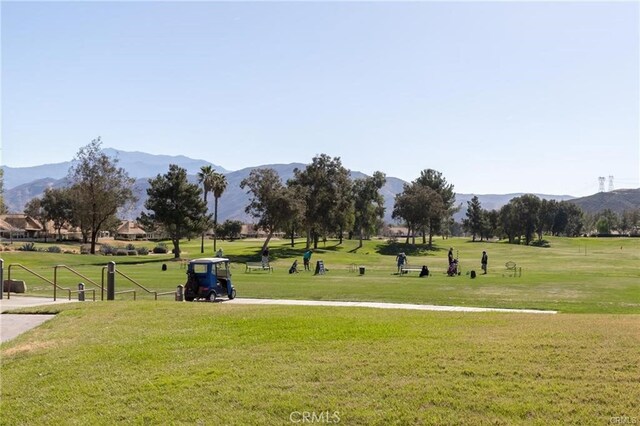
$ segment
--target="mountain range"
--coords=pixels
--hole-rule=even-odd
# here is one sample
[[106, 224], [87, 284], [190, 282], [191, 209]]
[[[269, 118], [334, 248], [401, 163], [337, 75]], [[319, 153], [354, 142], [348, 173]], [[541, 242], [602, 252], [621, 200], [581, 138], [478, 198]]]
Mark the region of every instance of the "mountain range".
[[[191, 182], [197, 183], [197, 173], [203, 165], [210, 165], [217, 171], [226, 175], [227, 188], [219, 201], [219, 221], [233, 219], [251, 222], [251, 218], [244, 211], [249, 199], [248, 194], [240, 188], [240, 182], [247, 177], [252, 170], [258, 168], [274, 168], [284, 181], [294, 176], [294, 168], [304, 169], [307, 165], [303, 163], [279, 164], [262, 165], [231, 171], [207, 161], [180, 156], [157, 155], [139, 152], [129, 152], [107, 148], [103, 150], [107, 155], [118, 159], [118, 165], [126, 170], [130, 176], [136, 179], [134, 188], [138, 199], [137, 203], [122, 214], [127, 218], [134, 219], [143, 209], [150, 178], [167, 172], [170, 164], [176, 164], [186, 169]], [[68, 162], [20, 168], [2, 166], [4, 173], [5, 202], [10, 212], [21, 212], [28, 201], [35, 197], [40, 197], [48, 187], [64, 187], [67, 183], [66, 177], [73, 162]], [[587, 197], [577, 198], [567, 195], [534, 194], [541, 198], [562, 201], [571, 200], [587, 212], [597, 212], [607, 208], [617, 212], [640, 207], [640, 188], [599, 193]], [[456, 203], [462, 207], [454, 217], [458, 221], [465, 217], [467, 203], [474, 195], [478, 196], [483, 208], [490, 210], [499, 208], [523, 193], [499, 194], [470, 194], [456, 193]], [[405, 181], [388, 175], [387, 181], [381, 192], [385, 200], [385, 221], [392, 223], [391, 215], [396, 194], [402, 192]], [[363, 173], [351, 170], [351, 177], [355, 179], [365, 177]], [[213, 197], [209, 197], [209, 207], [213, 210]]]

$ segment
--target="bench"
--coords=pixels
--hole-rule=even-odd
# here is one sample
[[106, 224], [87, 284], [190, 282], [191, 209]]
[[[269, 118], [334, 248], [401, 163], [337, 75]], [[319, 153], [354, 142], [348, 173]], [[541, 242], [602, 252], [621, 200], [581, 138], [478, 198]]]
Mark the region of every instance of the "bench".
[[522, 268], [518, 267], [516, 263], [512, 261], [509, 261], [505, 263], [506, 270], [507, 268], [507, 273], [509, 276], [516, 277], [516, 276], [521, 277], [522, 272]]
[[409, 272], [421, 272], [422, 270], [422, 265], [418, 266], [413, 266], [406, 264], [402, 266], [401, 267], [401, 275], [402, 275]]
[[266, 271], [273, 272], [273, 267], [271, 267], [269, 263], [262, 264], [264, 263], [261, 262], [246, 262], [246, 267], [245, 272], [249, 272], [254, 269], [258, 270], [262, 270]]

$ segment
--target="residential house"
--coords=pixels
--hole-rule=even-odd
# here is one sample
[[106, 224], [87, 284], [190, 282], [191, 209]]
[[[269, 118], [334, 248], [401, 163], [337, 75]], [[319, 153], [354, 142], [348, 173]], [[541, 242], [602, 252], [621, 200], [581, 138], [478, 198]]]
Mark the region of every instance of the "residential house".
[[124, 220], [116, 230], [115, 239], [126, 240], [130, 241], [139, 240], [147, 240], [147, 233], [139, 224], [134, 221], [128, 220]]

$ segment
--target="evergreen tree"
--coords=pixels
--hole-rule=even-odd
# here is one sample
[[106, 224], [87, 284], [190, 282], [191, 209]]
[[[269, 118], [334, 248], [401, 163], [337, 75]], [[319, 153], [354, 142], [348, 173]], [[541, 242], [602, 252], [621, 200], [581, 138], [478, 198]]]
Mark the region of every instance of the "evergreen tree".
[[472, 233], [472, 241], [476, 241], [476, 236], [482, 232], [483, 220], [483, 211], [478, 197], [474, 195], [471, 200], [467, 202], [467, 210], [466, 215], [467, 219], [464, 223], [466, 231]]
[[150, 186], [147, 190], [148, 199], [144, 204], [149, 213], [142, 212], [138, 219], [143, 225], [152, 224], [160, 225], [169, 236], [174, 246], [174, 257], [179, 258], [181, 253], [179, 240], [200, 234], [208, 227], [210, 219], [205, 202], [201, 197], [201, 191], [197, 184], [188, 183], [186, 170], [172, 163], [167, 173], [149, 180]]

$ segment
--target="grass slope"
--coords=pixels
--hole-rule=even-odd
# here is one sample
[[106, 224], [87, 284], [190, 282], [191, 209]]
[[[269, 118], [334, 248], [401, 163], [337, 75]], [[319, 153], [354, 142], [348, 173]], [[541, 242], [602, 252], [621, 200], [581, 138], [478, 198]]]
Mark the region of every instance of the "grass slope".
[[62, 305], [40, 308], [40, 312], [63, 312], [37, 329], [2, 345], [0, 425], [81, 424], [199, 424], [203, 425], [290, 424], [305, 412], [328, 416], [345, 424], [608, 424], [621, 418], [638, 420], [640, 393], [640, 318], [636, 315], [552, 315], [443, 313], [347, 308], [324, 308], [137, 301]]

